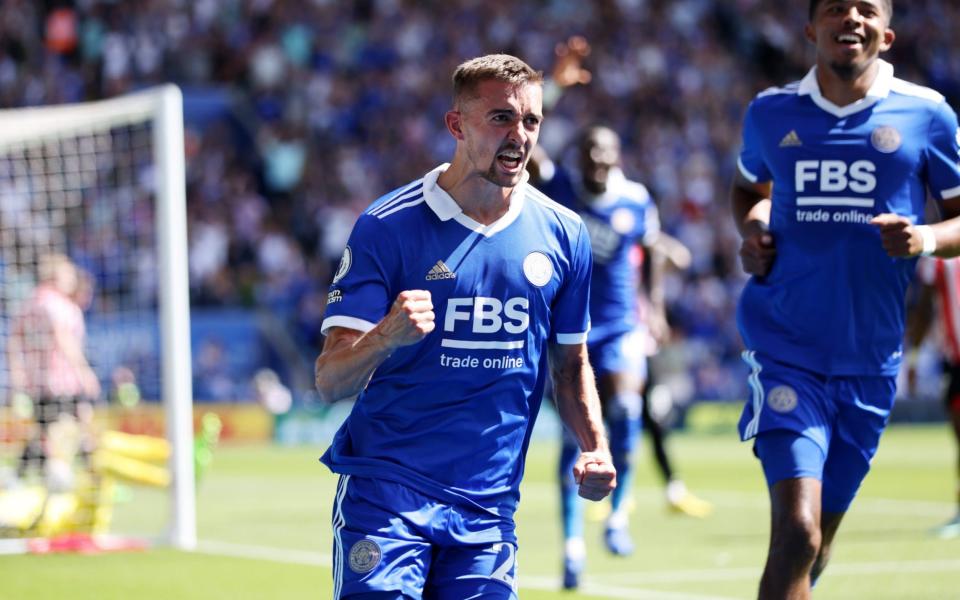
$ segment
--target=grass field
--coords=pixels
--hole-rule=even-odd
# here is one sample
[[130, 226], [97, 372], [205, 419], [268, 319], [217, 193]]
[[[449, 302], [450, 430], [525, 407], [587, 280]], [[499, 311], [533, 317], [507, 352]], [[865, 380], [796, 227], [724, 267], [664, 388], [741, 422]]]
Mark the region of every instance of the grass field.
[[[198, 515], [200, 547], [194, 554], [158, 548], [147, 552], [97, 555], [0, 556], [0, 599], [33, 600], [49, 599], [104, 600], [329, 598], [331, 594], [329, 513], [336, 479], [316, 462], [319, 448], [222, 447], [199, 491]], [[716, 505], [714, 515], [702, 521], [668, 514], [645, 445], [635, 495], [633, 526], [639, 550], [632, 558], [609, 558], [602, 549], [600, 523], [588, 527], [589, 564], [581, 594], [562, 594], [559, 590], [560, 542], [554, 474], [555, 445], [540, 442], [531, 449], [519, 516], [521, 598], [712, 600], [753, 597], [766, 549], [768, 503], [760, 471], [748, 448], [733, 435], [675, 435], [669, 440], [690, 488]], [[960, 539], [938, 540], [928, 530], [954, 514], [953, 444], [944, 426], [908, 427], [892, 427], [885, 436], [875, 465], [840, 532], [832, 563], [816, 591], [817, 599], [960, 599]], [[118, 513], [119, 526], [157, 521], [161, 506], [145, 494]]]

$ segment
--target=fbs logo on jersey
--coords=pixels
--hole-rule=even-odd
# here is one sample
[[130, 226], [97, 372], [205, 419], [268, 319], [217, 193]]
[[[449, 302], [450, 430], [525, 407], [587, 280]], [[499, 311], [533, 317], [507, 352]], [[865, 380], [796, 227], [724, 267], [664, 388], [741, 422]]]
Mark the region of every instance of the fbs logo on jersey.
[[783, 148], [786, 147], [795, 147], [802, 146], [802, 142], [795, 130], [792, 130], [784, 136], [779, 143], [779, 147]]
[[432, 281], [450, 279], [456, 279], [456, 274], [450, 270], [442, 260], [438, 260], [436, 264], [429, 271], [425, 278], [428, 281]]

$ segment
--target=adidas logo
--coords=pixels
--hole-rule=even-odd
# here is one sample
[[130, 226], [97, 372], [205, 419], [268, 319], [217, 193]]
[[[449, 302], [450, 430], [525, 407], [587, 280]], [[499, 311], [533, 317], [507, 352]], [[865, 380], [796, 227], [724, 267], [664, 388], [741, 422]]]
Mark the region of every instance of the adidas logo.
[[426, 276], [426, 281], [432, 281], [450, 279], [456, 279], [456, 274], [449, 269], [442, 260], [438, 260], [436, 264], [431, 269]]
[[779, 147], [791, 147], [802, 146], [802, 142], [799, 137], [795, 130], [791, 130], [790, 132], [783, 137], [779, 144]]

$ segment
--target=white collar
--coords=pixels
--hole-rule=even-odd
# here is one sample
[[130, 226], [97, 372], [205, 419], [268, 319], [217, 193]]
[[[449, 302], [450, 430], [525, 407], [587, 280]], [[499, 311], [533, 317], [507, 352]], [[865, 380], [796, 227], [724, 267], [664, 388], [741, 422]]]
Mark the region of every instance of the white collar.
[[801, 80], [798, 90], [798, 95], [810, 95], [815, 104], [827, 112], [841, 118], [865, 110], [889, 95], [894, 79], [894, 70], [891, 64], [881, 59], [877, 59], [879, 67], [876, 77], [865, 97], [845, 106], [838, 106], [823, 96], [816, 77], [817, 66], [812, 67], [805, 77]]
[[453, 198], [442, 188], [437, 183], [438, 177], [450, 167], [449, 163], [444, 163], [426, 174], [423, 178], [423, 193], [426, 204], [437, 216], [442, 222], [452, 219], [471, 230], [488, 237], [504, 229], [516, 220], [522, 209], [528, 183], [529, 175], [525, 172], [521, 181], [513, 190], [510, 197], [510, 206], [505, 214], [489, 225], [484, 225], [464, 214], [461, 208]]

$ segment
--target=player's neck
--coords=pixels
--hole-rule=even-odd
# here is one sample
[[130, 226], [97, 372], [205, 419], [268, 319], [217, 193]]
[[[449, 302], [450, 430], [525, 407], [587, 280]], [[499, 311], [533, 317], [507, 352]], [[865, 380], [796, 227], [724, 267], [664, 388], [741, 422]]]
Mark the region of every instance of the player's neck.
[[839, 107], [844, 107], [865, 98], [876, 79], [880, 69], [880, 62], [875, 58], [860, 73], [849, 73], [818, 60], [816, 74], [818, 86], [823, 97]]
[[454, 161], [447, 170], [442, 173], [436, 183], [452, 197], [466, 216], [483, 225], [488, 225], [498, 220], [510, 209], [510, 198], [514, 188], [505, 188], [492, 183], [481, 176]]

